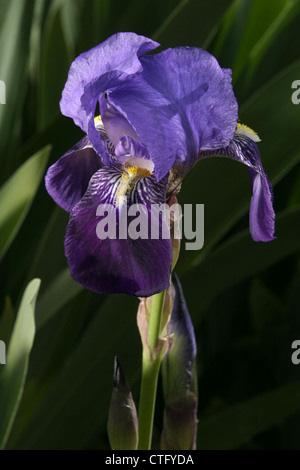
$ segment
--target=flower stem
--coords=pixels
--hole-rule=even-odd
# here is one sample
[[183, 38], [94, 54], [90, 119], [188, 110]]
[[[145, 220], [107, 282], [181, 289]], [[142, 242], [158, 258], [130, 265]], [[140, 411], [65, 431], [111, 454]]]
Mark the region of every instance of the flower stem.
[[150, 450], [151, 448], [152, 437], [153, 421], [155, 405], [157, 382], [160, 365], [159, 359], [153, 362], [143, 354], [143, 363], [142, 380], [140, 397], [139, 410], [138, 417], [139, 415], [139, 433], [138, 450]]
[[166, 292], [164, 292], [157, 294], [152, 297], [152, 301], [148, 329], [148, 342], [152, 357], [149, 357], [149, 352], [144, 348], [143, 354], [142, 375], [141, 391], [140, 395], [139, 412], [139, 439], [138, 450], [151, 450], [153, 422], [155, 406], [157, 383], [161, 360], [159, 356], [157, 358], [153, 358], [153, 353], [158, 342], [161, 328], [162, 313], [163, 309], [165, 296]]
[[150, 348], [152, 354], [157, 344], [160, 335], [162, 316], [163, 309], [166, 291], [164, 291], [158, 294], [157, 294], [152, 297], [152, 301], [149, 321], [148, 332], [148, 341]]

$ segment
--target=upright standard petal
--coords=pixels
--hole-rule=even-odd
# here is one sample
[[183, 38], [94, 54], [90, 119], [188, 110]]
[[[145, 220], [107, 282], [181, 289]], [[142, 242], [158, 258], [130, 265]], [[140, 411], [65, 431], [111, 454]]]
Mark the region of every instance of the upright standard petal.
[[148, 38], [131, 33], [118, 33], [113, 35], [106, 40], [90, 50], [79, 55], [73, 62], [70, 68], [67, 81], [64, 88], [60, 104], [62, 114], [72, 118], [77, 126], [82, 128], [83, 131], [87, 132], [87, 117], [86, 110], [83, 109], [81, 100], [85, 92], [85, 87], [94, 83], [101, 77], [105, 77], [105, 84], [104, 89], [109, 87], [111, 77], [110, 73], [116, 71], [121, 73], [132, 74], [141, 71], [141, 65], [138, 57], [160, 45]]
[[122, 136], [115, 148], [115, 156], [117, 157], [117, 161], [123, 164], [134, 166], [148, 170], [152, 174], [154, 170], [154, 165], [151, 159], [148, 151], [146, 147], [140, 142], [135, 140], [128, 136]]
[[[100, 293], [122, 293], [144, 297], [163, 291], [169, 284], [172, 260], [172, 251], [169, 231], [165, 219], [155, 221], [157, 215], [154, 210], [152, 204], [163, 204], [165, 200], [167, 177], [158, 183], [153, 176], [141, 177], [148, 171], [133, 168], [123, 171], [118, 167], [106, 167], [97, 171], [90, 181], [88, 190], [82, 199], [72, 210], [65, 238], [65, 251], [72, 277], [78, 282], [89, 289]], [[161, 228], [161, 233], [156, 237], [152, 237], [152, 227], [153, 219], [155, 226]]]
[[137, 76], [129, 77], [117, 86], [107, 91], [107, 97], [108, 103], [116, 108], [125, 117], [135, 130], [140, 139], [147, 147], [155, 166], [155, 174], [158, 179], [162, 178], [172, 167], [175, 163], [182, 162], [190, 168], [195, 163], [199, 149], [211, 150], [228, 145], [232, 139], [236, 128], [238, 106], [232, 88], [230, 75], [227, 70], [223, 71], [215, 58], [207, 52], [197, 48], [181, 47], [167, 50], [155, 55], [142, 57], [140, 60], [143, 67], [143, 72]]
[[133, 33], [117, 33], [106, 40], [97, 46], [77, 57], [72, 64], [69, 71], [68, 78], [63, 91], [60, 106], [62, 114], [72, 118], [81, 129], [88, 134], [93, 144], [94, 149], [102, 156], [106, 164], [110, 164], [110, 157], [106, 152], [102, 142], [95, 128], [94, 121], [95, 111], [97, 102], [101, 101], [101, 94], [107, 89], [120, 83], [127, 75], [134, 74], [141, 72], [142, 68], [139, 57], [149, 51], [156, 48], [159, 44], [145, 37], [137, 35]]
[[198, 157], [199, 159], [211, 156], [222, 156], [231, 158], [248, 166], [250, 179], [252, 187], [252, 195], [250, 209], [250, 230], [253, 240], [267, 242], [274, 239], [275, 223], [275, 213], [273, 207], [273, 195], [272, 186], [263, 168], [257, 144], [260, 139], [254, 131], [245, 125], [239, 123], [233, 140], [227, 147], [208, 152], [200, 152]]
[[112, 107], [107, 107], [107, 101], [102, 99], [102, 107], [101, 105], [102, 118], [107, 134], [114, 146], [116, 146], [120, 138], [126, 135], [136, 140], [139, 140], [137, 134], [124, 116], [119, 113]]
[[93, 149], [89, 139], [85, 137], [64, 155], [54, 164], [48, 170], [45, 179], [46, 189], [55, 202], [66, 211], [70, 213], [73, 208], [80, 200], [85, 193], [88, 187], [90, 179], [98, 169], [102, 167], [102, 162], [100, 157]]

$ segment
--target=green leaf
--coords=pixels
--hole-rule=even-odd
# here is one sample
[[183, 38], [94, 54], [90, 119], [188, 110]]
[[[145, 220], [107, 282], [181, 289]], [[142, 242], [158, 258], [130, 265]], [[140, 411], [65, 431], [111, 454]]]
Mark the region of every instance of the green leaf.
[[216, 25], [220, 22], [220, 19], [232, 2], [232, 0], [215, 0], [212, 9], [212, 4], [210, 0], [202, 0], [200, 3], [199, 0], [182, 0], [152, 36], [152, 38], [160, 42], [164, 49], [168, 47], [183, 46], [197, 46], [206, 47], [215, 32]]
[[[243, 105], [240, 110], [240, 120], [247, 123], [258, 132], [263, 141], [259, 145], [263, 162], [270, 177], [275, 184], [281, 180], [300, 160], [300, 143], [298, 138], [299, 120], [299, 108], [292, 103], [291, 96], [293, 91], [291, 86], [296, 77], [300, 76], [300, 59], [285, 69], [259, 90], [248, 100]], [[284, 114], [284, 127], [282, 120]]]
[[[0, 105], [0, 153], [2, 158], [7, 155], [7, 151], [14, 143], [14, 138], [18, 130], [17, 122], [20, 118], [19, 115], [21, 111], [26, 90], [26, 86], [28, 73], [27, 66], [27, 60], [29, 49], [29, 42], [32, 18], [32, 14], [34, 5], [34, 0], [11, 0], [6, 7], [2, 25], [0, 31], [0, 79], [4, 81], [6, 85], [6, 105]], [[2, 6], [0, 12], [4, 11]]]
[[249, 303], [252, 320], [255, 329], [259, 335], [267, 336], [270, 333], [277, 328], [282, 326], [286, 320], [283, 312], [283, 306], [278, 298], [258, 279], [254, 279], [251, 287], [250, 294]]
[[75, 51], [79, 36], [79, 30], [81, 25], [80, 20], [80, 11], [82, 7], [82, 0], [75, 2], [71, 0], [65, 0], [62, 2], [61, 13], [61, 21], [63, 34], [67, 49], [71, 59], [75, 57]]
[[[300, 73], [300, 61], [297, 61], [269, 82], [254, 95], [241, 107], [239, 112], [241, 121], [256, 130], [262, 139], [259, 145], [264, 167], [273, 184], [279, 183], [300, 161], [299, 122], [299, 109], [291, 102], [291, 84]], [[203, 257], [234, 225], [249, 209], [251, 193], [247, 169], [244, 165], [224, 159], [211, 158], [197, 163], [188, 176], [178, 197], [179, 203], [203, 203], [205, 207], [205, 244], [200, 253], [186, 252], [180, 266], [181, 271], [188, 269], [200, 262]], [[284, 128], [283, 125], [282, 116], [284, 116]], [[275, 202], [276, 200], [276, 186], [275, 188]]]
[[289, 203], [289, 207], [290, 206], [296, 205], [300, 203], [300, 168], [298, 168], [297, 171], [294, 183], [290, 189]]
[[72, 49], [69, 36], [65, 37], [63, 33], [61, 11], [62, 5], [60, 1], [54, 1], [48, 14], [42, 43], [40, 76], [39, 119], [39, 130], [45, 130], [50, 123], [60, 114], [59, 103], [62, 91], [67, 78], [67, 72], [73, 57], [74, 52]]
[[[236, 0], [231, 6], [225, 16], [213, 47], [213, 54], [220, 58], [222, 63], [233, 69], [233, 78], [234, 84], [240, 78], [244, 81], [240, 84], [243, 88], [247, 88], [249, 81], [258, 67], [282, 32], [299, 14], [300, 10], [300, 4], [299, 0], [273, 0], [271, 9], [268, 2], [264, 2], [259, 0]], [[288, 39], [288, 34], [285, 34], [285, 38]]]
[[32, 347], [35, 334], [35, 320], [34, 315], [36, 298], [40, 285], [40, 279], [34, 279], [27, 287], [24, 293], [18, 313], [10, 341], [7, 355], [6, 364], [3, 369], [0, 382], [0, 449], [4, 448], [8, 438], [22, 397], [28, 366], [30, 352]]
[[276, 390], [265, 393], [250, 399], [237, 405], [229, 407], [222, 411], [206, 418], [200, 418], [198, 428], [198, 444], [197, 449], [214, 450], [230, 450], [235, 449], [249, 443], [254, 436], [282, 422], [296, 412], [300, 410], [300, 402], [299, 398], [300, 390], [300, 382], [298, 381], [288, 385], [282, 386]]
[[[38, 449], [82, 449], [89, 440], [101, 429], [105, 429], [107, 420], [112, 387], [113, 360], [115, 355], [121, 356], [131, 386], [135, 383], [140, 371], [136, 366], [136, 359], [142, 352], [136, 324], [137, 299], [122, 295], [115, 295], [109, 297], [97, 312], [95, 317], [81, 336], [76, 348], [68, 357], [68, 359], [50, 385], [50, 378], [46, 377], [47, 385], [46, 389], [41, 385], [45, 392], [42, 398], [39, 390], [31, 398], [32, 402], [40, 401], [39, 406], [31, 416], [27, 417], [26, 427], [19, 434], [13, 433], [7, 448]], [[27, 410], [22, 408], [18, 416], [21, 422]]]
[[[116, 2], [112, 3], [111, 0], [90, 0], [87, 8], [86, 0], [83, 0], [80, 10], [80, 35], [77, 48], [81, 53], [95, 46], [117, 31], [126, 30], [119, 27], [119, 18], [124, 18], [124, 9], [128, 4], [130, 2], [121, 2], [116, 5]], [[134, 31], [128, 25], [126, 31]], [[116, 9], [118, 10], [118, 14], [116, 16]], [[74, 2], [72, 0], [72, 8]], [[113, 23], [113, 29], [112, 26], [112, 21]]]
[[271, 44], [280, 32], [299, 12], [300, 3], [299, 0], [294, 1], [288, 0], [273, 0], [271, 9], [269, 4], [260, 0], [254, 0], [251, 4], [251, 8], [243, 34], [242, 40], [238, 44], [238, 51], [233, 69], [234, 79], [238, 78], [244, 68], [247, 67], [248, 71], [248, 78], [251, 76]]
[[55, 314], [69, 302], [79, 293], [83, 290], [83, 287], [72, 279], [70, 275], [69, 268], [67, 268], [61, 272], [47, 288], [47, 289], [40, 297], [37, 304], [37, 328], [41, 327]]
[[0, 259], [4, 255], [12, 242], [24, 220], [36, 193], [45, 169], [50, 151], [49, 145], [38, 152], [25, 162], [11, 177], [0, 190]]
[[201, 320], [203, 313], [211, 301], [220, 294], [228, 290], [233, 286], [259, 273], [300, 249], [300, 206], [291, 210], [287, 211], [278, 215], [276, 228], [277, 239], [267, 243], [262, 243], [253, 242], [247, 230], [237, 235], [232, 237], [221, 245], [212, 253], [204, 258], [199, 266], [189, 272], [182, 280], [184, 287], [185, 296], [194, 307], [193, 317], [196, 325]]
[[9, 341], [10, 336], [13, 329], [14, 321], [14, 311], [12, 306], [10, 297], [6, 296], [4, 300], [4, 308], [2, 314], [0, 318], [0, 330], [1, 334], [0, 339], [6, 343], [6, 345]]

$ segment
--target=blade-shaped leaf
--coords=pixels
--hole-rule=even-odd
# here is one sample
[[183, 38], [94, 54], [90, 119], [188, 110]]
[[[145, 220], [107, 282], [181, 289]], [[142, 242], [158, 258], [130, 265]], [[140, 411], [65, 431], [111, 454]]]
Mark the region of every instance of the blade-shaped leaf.
[[72, 51], [69, 51], [66, 43], [66, 39], [63, 33], [61, 21], [61, 2], [54, 2], [50, 8], [45, 27], [43, 42], [42, 43], [43, 47], [41, 55], [40, 83], [39, 110], [39, 126], [42, 131], [60, 114], [59, 103], [62, 90], [66, 81], [68, 68], [73, 58]]
[[[108, 298], [84, 333], [76, 349], [70, 356], [51, 387], [47, 388], [38, 408], [33, 415], [29, 417], [25, 432], [17, 436], [13, 433], [7, 448], [48, 449], [81, 449], [94, 435], [100, 427], [106, 428], [112, 385], [111, 374], [111, 363], [115, 355], [121, 356], [127, 375], [130, 379], [131, 387], [134, 382], [131, 377], [140, 373], [136, 368], [135, 358], [141, 351], [139, 336], [136, 326], [136, 318], [137, 302], [134, 298], [121, 295], [115, 295]], [[24, 416], [25, 410], [19, 412]]]
[[253, 437], [273, 426], [277, 425], [284, 420], [300, 409], [300, 402], [299, 398], [300, 390], [300, 381], [283, 386], [276, 390], [268, 392], [250, 399], [237, 405], [232, 406], [209, 417], [205, 418], [199, 420], [198, 429], [198, 449], [213, 450], [226, 450], [235, 449], [249, 442]]
[[276, 0], [272, 2], [272, 9], [267, 2], [263, 2], [256, 0], [251, 3], [251, 8], [247, 23], [242, 39], [238, 44], [238, 51], [233, 69], [235, 81], [244, 68], [248, 67], [248, 76], [252, 75], [255, 69], [273, 41], [280, 32], [299, 12], [300, 3], [299, 0], [292, 1], [288, 0]]
[[[240, 109], [239, 113], [241, 122], [245, 123], [256, 130], [262, 139], [259, 145], [264, 167], [273, 184], [278, 182], [300, 162], [300, 145], [298, 137], [299, 129], [299, 109], [291, 102], [291, 84], [300, 73], [300, 61], [297, 61], [269, 82], [246, 102]], [[178, 197], [179, 203], [205, 203], [205, 244], [201, 252], [186, 252], [180, 266], [181, 271], [200, 262], [204, 254], [217, 243], [242, 216], [249, 211], [250, 197], [250, 187], [247, 168], [240, 164], [223, 159], [211, 158], [197, 163], [188, 176]], [[276, 187], [275, 189], [275, 202], [276, 200]]]
[[0, 105], [0, 147], [2, 158], [6, 155], [9, 141], [13, 142], [13, 138], [17, 130], [16, 122], [19, 118], [19, 114], [22, 106], [26, 88], [26, 80], [28, 71], [26, 66], [29, 48], [29, 43], [33, 9], [34, 5], [34, 0], [11, 0], [7, 5], [6, 9], [1, 8], [5, 15], [0, 32], [0, 79], [4, 81], [6, 85], [6, 105]]
[[14, 311], [11, 303], [11, 299], [7, 296], [4, 301], [4, 307], [2, 313], [0, 317], [0, 339], [6, 343], [7, 344], [8, 342], [13, 329], [14, 321]]
[[70, 275], [69, 268], [67, 268], [61, 272], [47, 288], [47, 289], [41, 296], [37, 304], [37, 328], [41, 327], [56, 313], [78, 294], [84, 289], [80, 284], [75, 282]]
[[212, 9], [212, 3], [208, 0], [204, 0], [200, 2], [197, 0], [182, 0], [154, 34], [152, 37], [161, 43], [164, 48], [178, 46], [195, 46], [206, 47], [214, 31], [222, 16], [233, 1], [231, 0], [215, 0]]
[[4, 255], [17, 233], [30, 207], [39, 185], [45, 169], [50, 151], [50, 147], [48, 146], [38, 152], [25, 162], [11, 177], [0, 190], [0, 259]]
[[283, 306], [277, 297], [264, 285], [262, 281], [258, 279], [253, 279], [249, 297], [249, 303], [252, 321], [256, 332], [260, 335], [266, 336], [276, 328], [281, 327], [286, 322], [286, 318], [283, 312]]
[[240, 282], [253, 276], [299, 250], [300, 248], [300, 210], [299, 206], [277, 216], [277, 239], [267, 244], [263, 243], [257, 243], [252, 241], [247, 230], [231, 238], [220, 246], [210, 255], [204, 258], [199, 266], [192, 270], [182, 279], [185, 295], [193, 305], [198, 307], [193, 313], [194, 325], [200, 322], [204, 310], [214, 298]]
[[0, 448], [4, 448], [8, 438], [21, 400], [28, 367], [29, 356], [32, 346], [35, 334], [35, 320], [34, 315], [36, 298], [40, 285], [40, 279], [34, 279], [27, 287], [24, 293], [18, 313], [10, 341], [7, 356], [6, 363], [2, 372], [0, 383]]

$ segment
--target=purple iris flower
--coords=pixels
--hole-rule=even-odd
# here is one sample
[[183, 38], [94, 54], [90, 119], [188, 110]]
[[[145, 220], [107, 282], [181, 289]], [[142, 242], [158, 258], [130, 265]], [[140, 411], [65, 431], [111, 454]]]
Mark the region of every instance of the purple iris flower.
[[50, 167], [46, 176], [46, 188], [56, 203], [71, 214], [65, 238], [65, 251], [72, 277], [84, 286], [99, 293], [123, 293], [147, 297], [163, 290], [169, 285], [172, 260], [171, 239], [98, 239], [96, 229], [99, 218], [96, 214], [99, 204], [112, 204], [119, 221], [120, 209], [119, 200], [126, 196], [127, 204], [143, 203], [150, 215], [152, 204], [162, 204], [178, 191], [184, 176], [199, 159], [214, 155], [227, 156], [249, 166], [253, 192], [250, 213], [250, 230], [255, 241], [268, 241], [274, 238], [274, 213], [272, 205], [272, 189], [262, 166], [256, 142], [257, 135], [245, 126], [237, 125], [238, 105], [232, 89], [230, 70], [221, 68], [215, 58], [207, 52], [197, 48], [179, 47], [151, 55], [144, 55], [159, 46], [155, 41], [132, 33], [118, 33], [79, 57], [72, 63], [60, 104], [61, 112], [72, 119], [86, 134], [84, 138]]

